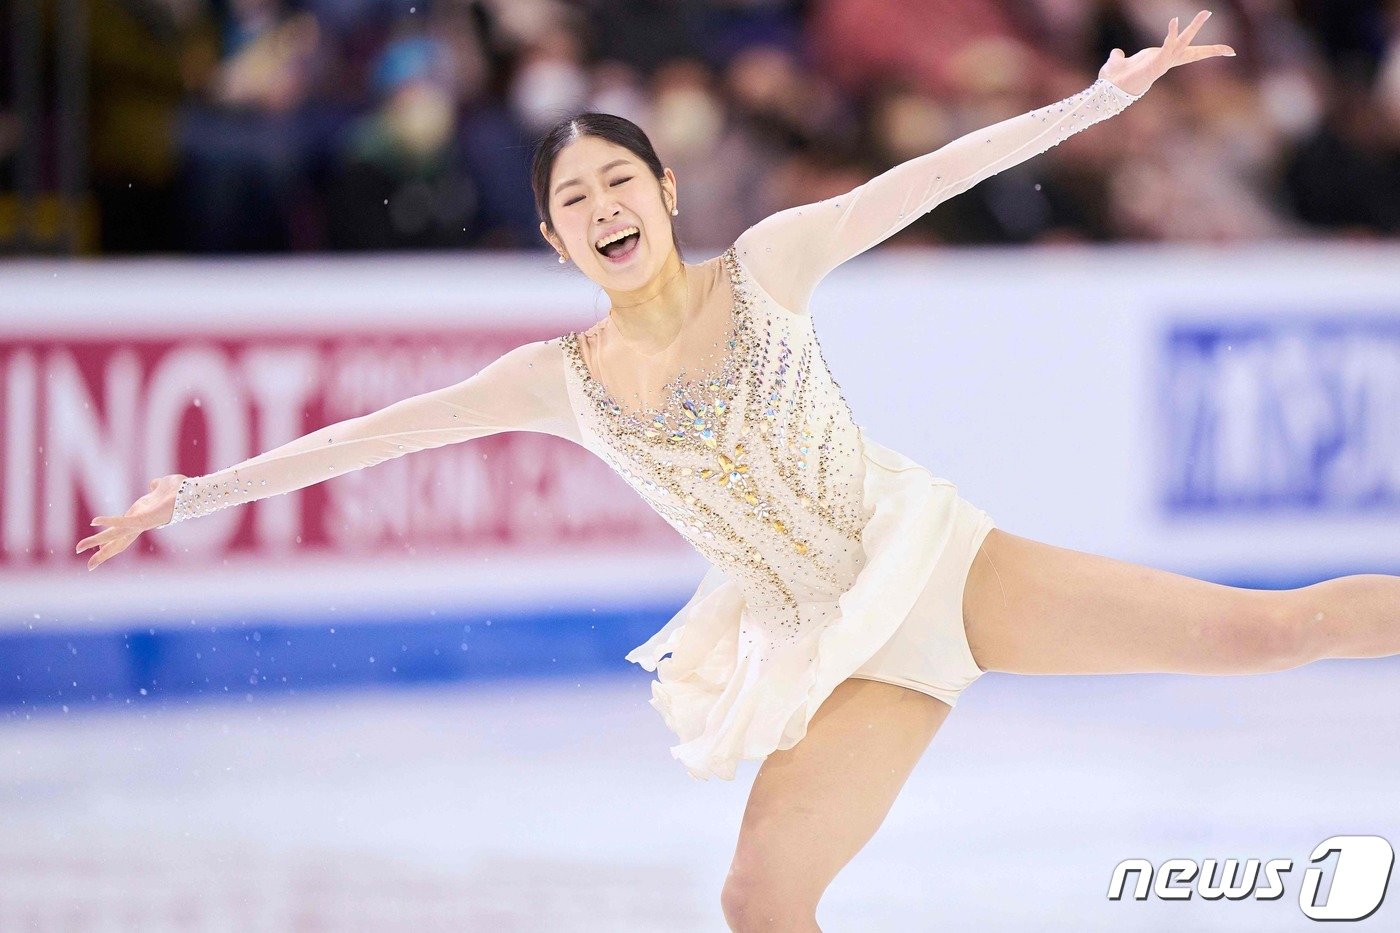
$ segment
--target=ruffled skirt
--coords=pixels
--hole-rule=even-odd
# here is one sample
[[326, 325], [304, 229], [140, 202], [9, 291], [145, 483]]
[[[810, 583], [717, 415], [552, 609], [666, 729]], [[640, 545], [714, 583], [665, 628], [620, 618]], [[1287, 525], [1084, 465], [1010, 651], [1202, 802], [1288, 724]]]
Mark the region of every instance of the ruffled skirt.
[[[776, 654], [759, 659], [743, 657], [738, 646], [750, 612], [738, 585], [713, 565], [689, 600], [658, 633], [627, 654], [627, 659], [657, 673], [650, 702], [681, 741], [670, 750], [694, 779], [733, 779], [740, 759], [762, 759], [773, 751], [790, 748], [805, 736], [810, 719], [838, 684], [860, 669], [889, 641], [919, 602], [941, 561], [954, 561], [962, 569], [971, 563], [971, 554], [948, 552], [968, 543], [964, 511], [971, 506], [958, 496], [956, 486], [901, 454], [874, 442], [861, 430], [865, 471], [863, 498], [869, 518], [860, 535], [867, 560], [849, 588], [838, 597], [827, 621]], [[977, 525], [979, 543], [991, 521]], [[958, 574], [940, 574], [942, 580], [956, 579]]]

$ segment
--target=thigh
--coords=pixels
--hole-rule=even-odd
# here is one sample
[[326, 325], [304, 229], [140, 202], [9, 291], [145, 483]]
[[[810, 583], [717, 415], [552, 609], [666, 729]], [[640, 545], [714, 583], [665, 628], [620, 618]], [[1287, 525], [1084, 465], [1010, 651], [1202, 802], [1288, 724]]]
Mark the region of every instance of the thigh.
[[987, 536], [970, 569], [964, 593], [964, 622], [973, 655], [982, 669], [1028, 674], [1122, 673], [1141, 672], [1214, 673], [1230, 672], [1212, 652], [1236, 621], [1268, 612], [1267, 591], [1232, 587], [1132, 563], [1051, 545], [994, 529]]
[[839, 684], [810, 720], [807, 733], [794, 747], [769, 754], [758, 770], [745, 808], [730, 878], [763, 889], [763, 898], [814, 906], [832, 879], [877, 831], [912, 770], [952, 708], [943, 701], [904, 687], [871, 680], [849, 679]]

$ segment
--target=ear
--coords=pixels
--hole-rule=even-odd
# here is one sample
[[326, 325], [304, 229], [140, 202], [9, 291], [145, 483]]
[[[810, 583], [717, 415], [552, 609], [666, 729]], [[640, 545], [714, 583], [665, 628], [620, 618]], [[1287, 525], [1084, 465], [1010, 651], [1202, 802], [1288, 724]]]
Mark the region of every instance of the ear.
[[663, 203], [666, 207], [668, 211], [677, 205], [677, 184], [675, 175], [669, 167], [663, 168], [663, 177], [660, 182], [663, 192]]
[[539, 227], [540, 234], [550, 246], [562, 253], [567, 252], [563, 248], [561, 243], [552, 235], [548, 232], [548, 228], [545, 222], [541, 221]]

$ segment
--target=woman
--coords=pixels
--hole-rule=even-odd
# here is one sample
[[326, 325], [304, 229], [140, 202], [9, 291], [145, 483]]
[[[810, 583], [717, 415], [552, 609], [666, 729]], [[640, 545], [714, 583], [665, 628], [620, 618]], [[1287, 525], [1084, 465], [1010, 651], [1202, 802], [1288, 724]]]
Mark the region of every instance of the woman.
[[605, 460], [714, 565], [686, 606], [629, 658], [658, 673], [651, 701], [682, 741], [671, 750], [694, 778], [732, 778], [739, 759], [761, 759], [721, 902], [734, 928], [815, 929], [816, 903], [833, 877], [871, 837], [962, 689], [987, 670], [1032, 673], [1146, 672], [1239, 673], [1285, 669], [1316, 658], [1374, 656], [1400, 651], [1400, 629], [1393, 620], [1400, 579], [1375, 575], [1348, 577], [1289, 592], [1242, 590], [1035, 542], [1002, 531], [945, 481], [861, 432], [824, 364], [806, 307], [813, 288], [827, 272], [975, 183], [1123, 110], [1171, 67], [1233, 51], [1189, 44], [1209, 14], [1202, 12], [1180, 36], [1173, 18], [1164, 45], [1127, 57], [1116, 48], [1091, 87], [1063, 101], [996, 124], [894, 168], [844, 195], [779, 212], [752, 227], [715, 261], [686, 265], [676, 252], [670, 217], [679, 214], [676, 180], [635, 125], [603, 114], [583, 114], [548, 133], [536, 153], [534, 185], [544, 239], [608, 292], [613, 308], [589, 331], [519, 346], [465, 381], [326, 428], [207, 477], [165, 476], [125, 514], [95, 519], [108, 527], [77, 546], [101, 545], [92, 566], [118, 553], [145, 530], [304, 486], [410, 452], [513, 429], [569, 438]]

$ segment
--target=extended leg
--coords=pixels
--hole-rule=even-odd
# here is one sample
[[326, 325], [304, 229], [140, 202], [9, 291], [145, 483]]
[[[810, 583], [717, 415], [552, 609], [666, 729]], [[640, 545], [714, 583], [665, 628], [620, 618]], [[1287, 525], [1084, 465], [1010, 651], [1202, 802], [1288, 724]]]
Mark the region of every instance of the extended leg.
[[982, 669], [1021, 673], [1103, 673], [1160, 672], [1230, 674], [1284, 670], [1326, 657], [1370, 656], [1400, 652], [1400, 578], [1382, 575], [1356, 575], [1293, 590], [1275, 591], [1232, 587], [1123, 561], [1046, 544], [995, 529], [989, 533], [970, 570], [964, 594], [964, 621], [973, 655]]
[[875, 833], [913, 768], [952, 708], [942, 701], [907, 688], [876, 681], [851, 679], [841, 682], [813, 716], [806, 734], [794, 747], [770, 754], [758, 769], [744, 815], [733, 861], [722, 895], [723, 914], [734, 931], [764, 930], [768, 933], [819, 932], [815, 917], [818, 901], [834, 877]]
[[1296, 599], [1298, 612], [1323, 633], [1325, 657], [1348, 658], [1384, 657], [1400, 653], [1400, 576], [1377, 574], [1355, 574], [1323, 581], [1288, 592]]

